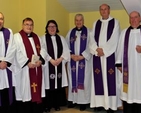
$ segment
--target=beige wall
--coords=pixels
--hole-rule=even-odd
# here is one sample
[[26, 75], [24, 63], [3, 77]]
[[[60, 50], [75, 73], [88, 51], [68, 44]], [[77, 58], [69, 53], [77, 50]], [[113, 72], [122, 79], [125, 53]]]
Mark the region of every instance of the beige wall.
[[47, 0], [47, 8], [46, 6], [47, 10], [47, 20], [53, 19], [57, 21], [59, 27], [60, 33], [58, 33], [64, 36], [66, 36], [67, 31], [68, 33], [69, 27], [69, 13], [59, 4], [57, 0]]
[[0, 0], [0, 12], [4, 12], [3, 13], [5, 16], [5, 27], [8, 27], [12, 29], [14, 33], [19, 32], [17, 31], [21, 30], [22, 20], [27, 17], [31, 17], [34, 21], [34, 32], [35, 32], [40, 36], [44, 34], [45, 32], [45, 28], [46, 24], [49, 19], [53, 19], [56, 20], [59, 26], [60, 34], [64, 36], [65, 36], [69, 28], [69, 13], [59, 4], [57, 0], [11, 0]]
[[14, 31], [12, 32], [17, 32], [17, 31], [19, 28], [19, 15], [18, 17], [19, 13], [19, 0], [13, 0], [15, 1], [11, 0], [0, 0], [0, 13], [1, 11], [4, 15], [5, 19], [5, 25], [4, 26], [12, 29]]
[[[119, 20], [121, 28], [122, 29], [123, 29], [129, 26], [128, 16], [125, 10], [111, 10], [111, 11], [110, 15], [115, 18]], [[78, 13], [82, 13], [84, 15], [85, 23], [86, 26], [91, 29], [93, 25], [93, 22], [100, 18], [100, 16], [99, 11], [94, 11], [96, 12], [78, 12]], [[77, 13], [70, 13], [69, 16], [69, 28], [75, 27], [74, 26], [74, 17]]]
[[[0, 12], [3, 12], [5, 16], [5, 27], [8, 27], [12, 29], [14, 33], [19, 31], [20, 29], [21, 31], [22, 20], [26, 17], [31, 17], [34, 21], [35, 24], [34, 31], [35, 32], [40, 36], [44, 34], [45, 32], [45, 27], [48, 20], [53, 19], [57, 21], [61, 35], [66, 36], [68, 30], [74, 27], [74, 17], [76, 13], [69, 13], [59, 4], [57, 0], [11, 0], [0, 0], [0, 4], [1, 4], [0, 8]], [[111, 16], [112, 16], [119, 20], [121, 28], [122, 29], [123, 29], [129, 26], [128, 16], [125, 10], [111, 10]], [[100, 18], [99, 11], [94, 11], [96, 12], [77, 12], [83, 14], [85, 19], [85, 25], [91, 29], [94, 21]]]

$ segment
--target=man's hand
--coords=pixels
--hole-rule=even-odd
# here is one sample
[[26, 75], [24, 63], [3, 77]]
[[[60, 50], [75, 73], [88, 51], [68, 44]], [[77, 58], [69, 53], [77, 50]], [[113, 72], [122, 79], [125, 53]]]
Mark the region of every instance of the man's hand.
[[32, 64], [30, 61], [28, 64], [29, 69], [30, 68], [36, 68], [36, 64]]
[[95, 50], [99, 53], [97, 54], [100, 58], [100, 56], [104, 56], [104, 53], [102, 48], [98, 48]]
[[141, 46], [139, 45], [136, 46], [136, 51], [139, 53], [141, 53]]
[[75, 61], [79, 61], [83, 59], [84, 59], [84, 57], [80, 55], [71, 55], [71, 58]]
[[7, 68], [7, 63], [5, 61], [1, 61], [0, 65], [0, 69], [2, 69], [2, 70]]
[[122, 74], [122, 67], [117, 67], [117, 68]]
[[35, 63], [36, 67], [39, 67], [42, 63], [43, 62], [39, 60]]

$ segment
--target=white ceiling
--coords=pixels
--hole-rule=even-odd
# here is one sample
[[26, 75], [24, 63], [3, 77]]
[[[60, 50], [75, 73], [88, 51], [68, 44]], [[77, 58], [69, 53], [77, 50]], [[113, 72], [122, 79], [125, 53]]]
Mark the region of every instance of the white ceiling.
[[124, 8], [120, 0], [58, 0], [58, 1], [67, 11], [71, 13], [76, 12], [86, 12], [97, 11], [99, 10], [99, 6], [104, 3], [108, 4], [111, 8], [111, 10], [117, 10], [124, 9]]

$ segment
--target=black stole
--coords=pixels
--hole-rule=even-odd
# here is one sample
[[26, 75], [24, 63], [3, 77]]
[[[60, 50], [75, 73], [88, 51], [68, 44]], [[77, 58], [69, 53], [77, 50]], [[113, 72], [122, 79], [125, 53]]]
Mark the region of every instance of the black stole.
[[[49, 62], [48, 61], [49, 65], [49, 75], [50, 89], [53, 89], [51, 90], [55, 89], [55, 77], [56, 73], [55, 70], [55, 66], [54, 66]], [[44, 35], [46, 36], [46, 40], [47, 50], [48, 54], [53, 58], [51, 59], [55, 59], [54, 50], [53, 43], [52, 42], [51, 35], [49, 34]], [[57, 87], [58, 89], [61, 88], [62, 84], [62, 61], [57, 67]], [[56, 35], [57, 50], [57, 58], [60, 58], [62, 54], [63, 50], [63, 47], [62, 42], [60, 36], [56, 34], [55, 37]]]

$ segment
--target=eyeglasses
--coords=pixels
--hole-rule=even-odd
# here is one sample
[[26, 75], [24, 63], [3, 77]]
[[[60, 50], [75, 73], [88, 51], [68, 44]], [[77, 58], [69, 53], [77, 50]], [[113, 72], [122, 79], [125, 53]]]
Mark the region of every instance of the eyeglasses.
[[33, 24], [25, 24], [23, 25], [33, 27]]
[[48, 28], [56, 28], [56, 26], [48, 26]]

